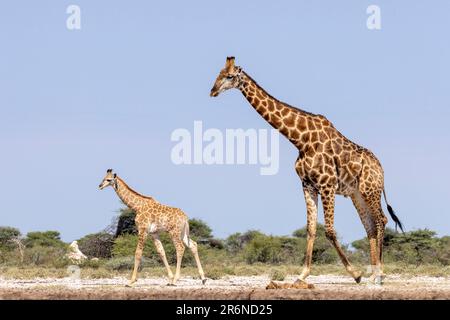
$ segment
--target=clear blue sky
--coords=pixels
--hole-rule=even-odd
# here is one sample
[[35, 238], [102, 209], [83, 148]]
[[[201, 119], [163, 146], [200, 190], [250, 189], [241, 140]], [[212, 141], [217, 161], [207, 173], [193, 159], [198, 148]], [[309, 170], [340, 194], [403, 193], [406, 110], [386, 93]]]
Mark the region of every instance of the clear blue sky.
[[[205, 128], [270, 128], [237, 91], [230, 91], [214, 99], [209, 97], [209, 90], [227, 55], [235, 55], [237, 63], [274, 96], [300, 108], [327, 116], [344, 135], [374, 152], [384, 165], [386, 190], [390, 201], [407, 229], [430, 228], [442, 235], [450, 233], [449, 197], [450, 165], [450, 58], [450, 2], [446, 1], [287, 1], [165, 1], [158, 3], [147, 1], [9, 1], [0, 4], [0, 170], [0, 225], [18, 226], [24, 233], [33, 230], [59, 230], [64, 240], [69, 241], [102, 229], [109, 224], [121, 204], [112, 189], [99, 191], [97, 187], [107, 168], [112, 168], [138, 191], [153, 196], [161, 202], [182, 208], [191, 216], [205, 220], [220, 238], [237, 231], [256, 229], [275, 234], [289, 234], [306, 223], [305, 206], [299, 179], [293, 169], [297, 151], [284, 138], [280, 138], [280, 172], [273, 176], [260, 176], [258, 166], [175, 166], [170, 159], [170, 133], [177, 128], [192, 129], [194, 120], [202, 120]], [[346, 242], [365, 236], [364, 230], [350, 200], [338, 197], [336, 207], [336, 230]], [[382, 29], [374, 32], [366, 28], [366, 9], [372, 3], [381, 7]], [[81, 7], [81, 30], [69, 31], [66, 27], [66, 7], [74, 3]]]

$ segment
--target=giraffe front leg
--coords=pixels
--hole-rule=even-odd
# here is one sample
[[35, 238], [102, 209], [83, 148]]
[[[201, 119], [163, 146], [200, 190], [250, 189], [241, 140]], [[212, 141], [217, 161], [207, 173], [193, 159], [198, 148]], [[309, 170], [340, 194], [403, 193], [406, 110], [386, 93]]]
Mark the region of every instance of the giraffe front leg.
[[164, 248], [159, 238], [158, 234], [152, 234], [153, 241], [157, 251], [159, 254], [166, 268], [168, 274], [169, 282], [172, 283], [173, 281], [174, 276], [167, 260]]
[[325, 229], [327, 239], [330, 241], [335, 248], [338, 254], [348, 273], [350, 273], [358, 284], [361, 280], [361, 272], [354, 269], [341, 247], [337, 238], [334, 228], [334, 204], [335, 192], [333, 188], [329, 188], [322, 191], [321, 196], [324, 211], [325, 219]]
[[316, 235], [317, 221], [317, 208], [318, 196], [317, 191], [311, 188], [304, 186], [303, 189], [306, 204], [307, 208], [307, 244], [306, 248], [304, 266], [301, 274], [299, 278], [300, 280], [304, 280], [310, 274], [312, 258], [313, 248]]
[[175, 246], [177, 259], [177, 263], [175, 275], [172, 282], [172, 285], [175, 285], [179, 278], [180, 278], [181, 264], [185, 249], [185, 247], [183, 243], [180, 239], [174, 239], [173, 241]]
[[138, 242], [135, 254], [134, 268], [133, 271], [130, 281], [127, 286], [132, 287], [136, 281], [138, 269], [140, 264], [144, 247], [146, 238], [147, 238], [147, 234], [146, 231], [140, 231], [139, 234]]

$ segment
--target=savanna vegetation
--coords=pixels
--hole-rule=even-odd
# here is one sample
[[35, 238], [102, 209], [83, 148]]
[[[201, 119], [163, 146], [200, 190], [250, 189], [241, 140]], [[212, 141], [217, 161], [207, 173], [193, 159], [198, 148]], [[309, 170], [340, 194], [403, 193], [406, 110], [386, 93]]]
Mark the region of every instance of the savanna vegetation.
[[[306, 228], [295, 230], [290, 236], [280, 236], [268, 235], [256, 230], [234, 233], [223, 239], [214, 238], [211, 228], [203, 221], [196, 219], [190, 219], [191, 238], [199, 243], [199, 252], [207, 277], [218, 278], [227, 275], [248, 275], [269, 274], [274, 280], [283, 280], [288, 274], [297, 274], [301, 272], [307, 236]], [[74, 263], [66, 257], [69, 245], [63, 242], [58, 231], [32, 232], [22, 235], [18, 229], [11, 227], [0, 227], [0, 276], [25, 278], [32, 277], [65, 277], [67, 267]], [[132, 269], [137, 238], [133, 212], [128, 209], [121, 209], [115, 222], [103, 231], [85, 236], [78, 240], [79, 249], [89, 258], [79, 264], [82, 270], [82, 276], [97, 278], [128, 274]], [[407, 232], [403, 234], [387, 229], [385, 236], [385, 247], [384, 251], [386, 272], [393, 273], [440, 275], [450, 275], [450, 236], [438, 237], [434, 231], [423, 229]], [[313, 254], [313, 265], [312, 274], [346, 274], [336, 252], [326, 238], [323, 225], [319, 224]], [[165, 276], [165, 271], [153, 244], [149, 236], [144, 251], [144, 257], [141, 264], [142, 276]], [[363, 270], [369, 265], [368, 242], [365, 238], [343, 246], [352, 262]], [[183, 275], [197, 276], [194, 258], [187, 249], [183, 261]], [[161, 234], [161, 240], [164, 245], [169, 263], [174, 264], [176, 260], [174, 247], [166, 234]]]

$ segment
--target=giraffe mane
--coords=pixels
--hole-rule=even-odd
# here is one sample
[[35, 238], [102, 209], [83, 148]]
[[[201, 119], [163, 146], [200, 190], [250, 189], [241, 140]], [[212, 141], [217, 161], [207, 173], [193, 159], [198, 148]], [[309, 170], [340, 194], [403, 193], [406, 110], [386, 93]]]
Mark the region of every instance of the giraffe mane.
[[316, 114], [303, 110], [300, 109], [289, 104], [285, 102], [281, 101], [273, 96], [268, 92], [253, 79], [248, 73], [243, 70], [242, 69], [242, 73], [247, 77], [261, 90], [270, 98], [286, 107], [287, 107], [293, 110], [302, 114], [313, 116], [318, 116], [318, 114]]
[[148, 199], [155, 201], [153, 197], [144, 195], [136, 191], [129, 186], [124, 180], [117, 176], [117, 180], [118, 178], [130, 192], [140, 197]]

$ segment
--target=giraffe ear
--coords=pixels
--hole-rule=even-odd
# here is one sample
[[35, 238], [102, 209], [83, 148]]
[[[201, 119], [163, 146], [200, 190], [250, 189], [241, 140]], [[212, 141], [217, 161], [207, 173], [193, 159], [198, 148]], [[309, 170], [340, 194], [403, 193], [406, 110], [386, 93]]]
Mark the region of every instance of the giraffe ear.
[[235, 57], [231, 56], [232, 57], [227, 57], [225, 67], [228, 70], [230, 70], [234, 68], [235, 64]]

